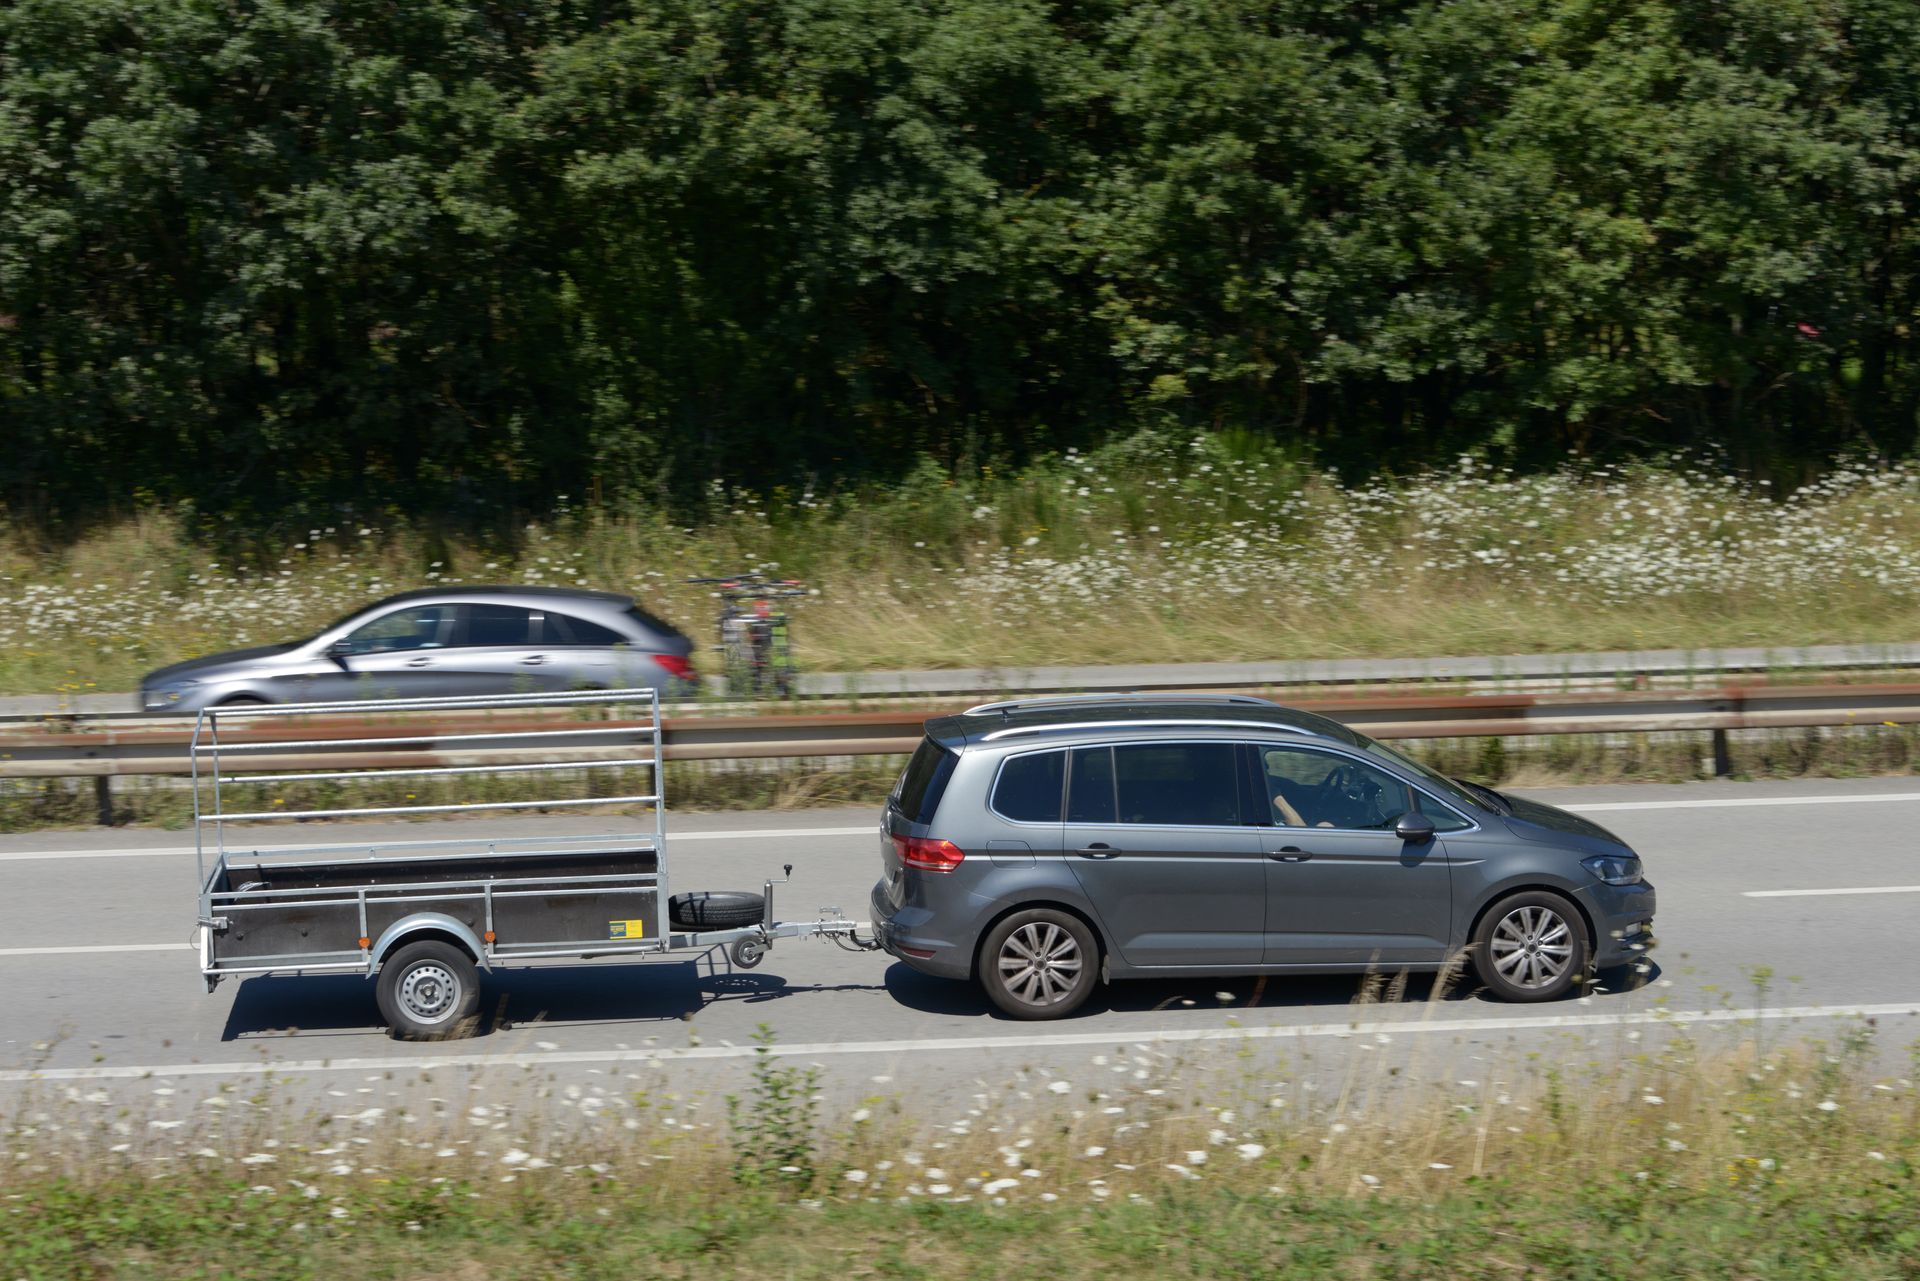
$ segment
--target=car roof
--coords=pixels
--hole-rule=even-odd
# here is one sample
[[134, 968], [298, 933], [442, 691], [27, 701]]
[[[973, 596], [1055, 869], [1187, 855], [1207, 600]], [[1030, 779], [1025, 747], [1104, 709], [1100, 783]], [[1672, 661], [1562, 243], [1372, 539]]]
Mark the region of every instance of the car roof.
[[1080, 698], [1058, 697], [993, 704], [961, 714], [928, 720], [925, 727], [928, 738], [952, 750], [987, 744], [1109, 740], [1130, 731], [1173, 729], [1204, 731], [1267, 731], [1354, 746], [1357, 740], [1353, 732], [1337, 722], [1309, 712], [1242, 696], [1104, 696]]
[[624, 608], [633, 604], [631, 596], [594, 590], [543, 586], [450, 585], [443, 587], [411, 589], [386, 597], [365, 607], [369, 609], [399, 602], [437, 598], [448, 599], [478, 598], [483, 599], [523, 597], [527, 598], [563, 599]]

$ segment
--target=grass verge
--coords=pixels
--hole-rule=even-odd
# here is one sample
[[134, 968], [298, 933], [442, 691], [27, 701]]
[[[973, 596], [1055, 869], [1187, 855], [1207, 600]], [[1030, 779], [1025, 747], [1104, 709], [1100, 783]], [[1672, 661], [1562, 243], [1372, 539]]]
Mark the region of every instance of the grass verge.
[[1869, 1281], [1920, 1276], [1920, 1101], [1910, 1077], [1873, 1076], [1870, 1025], [1824, 1041], [1701, 1049], [1677, 1033], [1657, 1050], [1498, 1056], [1457, 1080], [1458, 1065], [1393, 1061], [1385, 1035], [1341, 1045], [1345, 1072], [1332, 1077], [1246, 1050], [1185, 1061], [1128, 1040], [1069, 1073], [1027, 1068], [995, 1090], [955, 1095], [955, 1085], [866, 1100], [845, 1115], [821, 1117], [817, 1071], [764, 1054], [720, 1122], [701, 1101], [601, 1083], [442, 1074], [418, 1108], [310, 1105], [291, 1083], [189, 1097], [169, 1084], [130, 1099], [84, 1085], [25, 1100], [0, 1116], [10, 1158], [0, 1169], [0, 1255], [9, 1278], [604, 1277], [1001, 1277], [1226, 1276], [1268, 1278], [1678, 1277]]
[[1823, 480], [1788, 496], [1748, 487], [1709, 467], [1600, 469], [1521, 477], [1476, 466], [1346, 487], [1256, 443], [1214, 434], [1185, 439], [1147, 434], [1089, 454], [1050, 458], [1016, 474], [950, 475], [929, 466], [890, 490], [825, 494], [714, 492], [707, 510], [689, 524], [654, 511], [561, 510], [544, 522], [464, 541], [420, 525], [316, 527], [291, 545], [215, 551], [182, 512], [145, 511], [61, 547], [0, 533], [0, 693], [131, 689], [144, 671], [200, 653], [303, 636], [371, 600], [405, 588], [465, 581], [596, 587], [630, 592], [700, 641], [712, 638], [715, 602], [683, 577], [756, 568], [805, 578], [823, 593], [799, 609], [793, 636], [801, 665], [826, 670], [1345, 657], [1894, 642], [1920, 637], [1920, 469], [1839, 465]]

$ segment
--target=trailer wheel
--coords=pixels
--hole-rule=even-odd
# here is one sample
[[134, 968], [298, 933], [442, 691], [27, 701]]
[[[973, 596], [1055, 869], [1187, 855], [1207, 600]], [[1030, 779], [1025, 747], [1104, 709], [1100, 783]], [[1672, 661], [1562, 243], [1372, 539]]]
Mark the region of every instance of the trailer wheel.
[[424, 940], [399, 947], [380, 967], [376, 988], [377, 1003], [395, 1038], [406, 1040], [437, 1040], [465, 1034], [479, 1003], [478, 971], [473, 961], [462, 948], [437, 940]]
[[768, 950], [767, 945], [758, 939], [744, 938], [732, 944], [730, 950], [730, 957], [734, 966], [741, 969], [751, 969], [757, 967], [764, 958]]

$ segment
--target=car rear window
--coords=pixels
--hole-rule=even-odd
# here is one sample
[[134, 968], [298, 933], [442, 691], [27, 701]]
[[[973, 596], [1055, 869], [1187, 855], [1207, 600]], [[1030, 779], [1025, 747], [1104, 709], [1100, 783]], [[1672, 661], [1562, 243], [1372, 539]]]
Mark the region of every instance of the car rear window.
[[680, 633], [672, 625], [646, 611], [637, 605], [631, 605], [624, 611], [628, 616], [634, 619], [643, 626], [663, 637], [668, 638], [677, 637]]
[[611, 647], [626, 644], [626, 638], [611, 629], [590, 621], [549, 612], [545, 616], [548, 643], [603, 647]]
[[1061, 821], [1065, 758], [1063, 750], [1012, 757], [1006, 761], [996, 782], [991, 802], [992, 809], [1005, 818], [1021, 822], [1056, 823]]
[[957, 762], [957, 756], [929, 739], [924, 739], [916, 750], [902, 774], [893, 797], [893, 806], [902, 816], [915, 823], [930, 823]]

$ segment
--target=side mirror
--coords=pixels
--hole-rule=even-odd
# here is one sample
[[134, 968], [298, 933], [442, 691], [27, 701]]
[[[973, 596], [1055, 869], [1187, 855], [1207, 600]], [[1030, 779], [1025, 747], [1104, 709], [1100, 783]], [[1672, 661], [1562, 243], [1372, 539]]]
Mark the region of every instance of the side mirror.
[[326, 656], [336, 663], [344, 670], [347, 666], [345, 659], [353, 652], [347, 640], [343, 639], [330, 643], [325, 652]]
[[1394, 833], [1407, 843], [1423, 843], [1432, 839], [1435, 834], [1435, 826], [1430, 818], [1422, 814], [1410, 812], [1400, 816], [1395, 825]]

